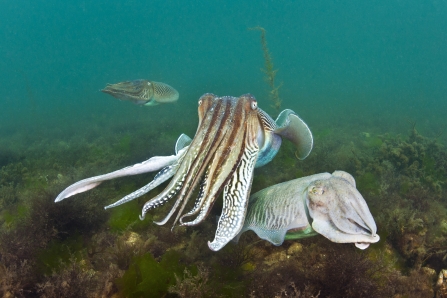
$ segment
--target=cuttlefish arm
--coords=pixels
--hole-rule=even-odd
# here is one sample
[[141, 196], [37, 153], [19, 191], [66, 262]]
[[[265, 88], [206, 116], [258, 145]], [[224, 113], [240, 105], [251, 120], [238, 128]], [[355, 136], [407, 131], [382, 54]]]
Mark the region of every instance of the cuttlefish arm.
[[247, 136], [244, 145], [245, 146], [239, 163], [234, 173], [224, 188], [222, 213], [219, 219], [214, 241], [208, 243], [209, 248], [214, 251], [218, 251], [222, 248], [238, 234], [242, 228], [245, 220], [250, 191], [253, 179], [254, 170], [259, 149], [256, 139], [256, 133], [253, 126], [249, 124], [247, 130]]
[[316, 181], [308, 187], [306, 202], [310, 215], [313, 219], [312, 226], [313, 229], [330, 240], [337, 243], [345, 243], [349, 242], [354, 243], [358, 248], [363, 249], [367, 248], [370, 243], [374, 243], [380, 240], [375, 222], [363, 197], [352, 183], [354, 178], [346, 172], [340, 171], [335, 171], [332, 175], [332, 179]]
[[[188, 145], [191, 139], [183, 133], [177, 140], [175, 148], [176, 154], [169, 156], [155, 156], [143, 162], [109, 173], [89, 178], [84, 179], [73, 184], [68, 187], [57, 196], [54, 202], [58, 202], [73, 195], [87, 191], [97, 186], [103, 182], [109, 180], [121, 177], [141, 174], [156, 171], [176, 164], [177, 161], [184, 156], [185, 152], [187, 151]], [[151, 189], [155, 187], [171, 177], [175, 173], [167, 169], [161, 171], [154, 179]], [[118, 205], [112, 205], [106, 207], [113, 207]], [[125, 203], [120, 200], [121, 204]]]
[[253, 230], [259, 237], [279, 246], [285, 240], [302, 238], [320, 234], [332, 241], [338, 243], [354, 243], [359, 249], [365, 249], [372, 243], [378, 242], [380, 237], [376, 234], [377, 230], [376, 225], [365, 201], [355, 187], [355, 179], [349, 174], [342, 171], [335, 171], [332, 175], [328, 173], [318, 174], [289, 181], [272, 186], [253, 194], [250, 198], [246, 219], [242, 229], [235, 239], [236, 243], [242, 233], [248, 230]]

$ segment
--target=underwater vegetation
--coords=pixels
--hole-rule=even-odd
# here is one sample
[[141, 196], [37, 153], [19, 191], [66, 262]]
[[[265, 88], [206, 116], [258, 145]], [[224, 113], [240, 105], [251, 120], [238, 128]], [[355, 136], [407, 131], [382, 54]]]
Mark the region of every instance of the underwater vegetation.
[[267, 44], [266, 31], [263, 27], [258, 26], [253, 28], [249, 28], [249, 30], [257, 30], [261, 32], [261, 43], [264, 59], [264, 69], [260, 69], [265, 73], [265, 80], [268, 84], [270, 88], [269, 97], [272, 102], [272, 106], [278, 113], [281, 108], [281, 100], [279, 96], [279, 90], [283, 83], [276, 85], [275, 79], [278, 70], [274, 69], [273, 60]]
[[176, 275], [180, 275], [184, 270], [189, 270], [180, 261], [180, 253], [170, 250], [164, 254], [159, 262], [149, 253], [139, 256], [135, 256], [132, 260], [128, 268], [122, 277], [116, 280], [116, 283], [120, 293], [126, 297], [139, 297], [143, 296], [162, 297], [167, 291], [169, 286], [174, 285]]
[[176, 134], [157, 134], [144, 128], [140, 131], [94, 138], [76, 136], [60, 141], [41, 140], [34, 142], [11, 158], [0, 168], [0, 297], [138, 297], [154, 295], [168, 297], [423, 297], [440, 297], [447, 290], [444, 282], [436, 286], [438, 276], [447, 266], [447, 198], [446, 192], [447, 150], [437, 139], [424, 137], [413, 126], [407, 135], [338, 132], [332, 130], [315, 132], [316, 147], [304, 162], [294, 159], [294, 146], [286, 143], [271, 164], [256, 170], [252, 192], [280, 182], [313, 174], [343, 169], [352, 174], [376, 221], [381, 240], [363, 252], [348, 244], [335, 244], [319, 236], [307, 239], [286, 241], [278, 247], [260, 239], [252, 232], [245, 232], [237, 245], [230, 243], [218, 252], [211, 252], [205, 243], [214, 235], [216, 224], [214, 218], [221, 214], [218, 204], [211, 210], [209, 218], [199, 226], [171, 228], [152, 224], [152, 220], [158, 220], [171, 206], [165, 206], [149, 220], [139, 221], [138, 215], [144, 202], [166, 186], [162, 185], [142, 198], [110, 210], [103, 210], [104, 206], [127, 194], [129, 190], [146, 183], [147, 177], [133, 177], [104, 183], [99, 191], [94, 190], [55, 205], [53, 199], [65, 185], [85, 177], [121, 167], [139, 159], [132, 154], [143, 155], [148, 140], [140, 136], [150, 134], [152, 143], [163, 144], [162, 152], [171, 146]]
[[438, 143], [436, 139], [430, 139], [420, 135], [413, 125], [409, 135], [405, 138], [398, 136], [394, 137], [387, 134], [376, 137], [382, 141], [369, 149], [375, 153], [369, 155], [355, 151], [355, 163], [356, 173], [360, 177], [359, 188], [369, 192], [376, 203], [372, 203], [373, 208], [377, 203], [377, 207], [384, 211], [379, 215], [378, 222], [388, 227], [388, 239], [404, 258], [413, 266], [419, 267], [429, 263], [436, 266], [438, 270], [447, 265], [445, 262], [447, 250], [445, 222], [447, 214], [446, 203], [446, 184], [447, 170], [446, 163], [447, 159], [445, 147]]

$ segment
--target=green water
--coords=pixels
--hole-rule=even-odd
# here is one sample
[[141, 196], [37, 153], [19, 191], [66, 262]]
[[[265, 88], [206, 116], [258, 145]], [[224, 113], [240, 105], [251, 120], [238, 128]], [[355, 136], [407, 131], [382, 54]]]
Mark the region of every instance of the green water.
[[[169, 290], [169, 297], [187, 297], [185, 288], [198, 297], [216, 297], [217, 292], [226, 297], [246, 296], [256, 290], [259, 297], [273, 297], [283, 288], [292, 293], [291, 282], [314, 295], [321, 290], [321, 297], [360, 297], [364, 286], [371, 281], [370, 297], [405, 296], [410, 284], [421, 291], [416, 297], [430, 297], [430, 292], [422, 292], [433, 283], [420, 268], [425, 267], [438, 271], [447, 267], [447, 222], [447, 154], [444, 146], [447, 142], [447, 2], [439, 0], [423, 1], [292, 1], [280, 0], [258, 1], [115, 1], [31, 1], [19, 0], [0, 3], [0, 198], [0, 294], [34, 298], [43, 293], [48, 297], [81, 297], [87, 293], [108, 296], [116, 294], [138, 297], [146, 288], [131, 292], [138, 284], [151, 285], [142, 278], [158, 272], [170, 280], [159, 287], [164, 290], [176, 284], [184, 286]], [[304, 119], [314, 134], [315, 148], [305, 161], [296, 161], [290, 144], [285, 143], [270, 165], [256, 170], [252, 190], [256, 191], [276, 183], [325, 171], [344, 170], [352, 173], [377, 223], [381, 242], [362, 253], [355, 252], [353, 246], [333, 244], [321, 237], [303, 240], [303, 255], [287, 254], [294, 265], [271, 267], [295, 243], [290, 241], [279, 247], [269, 246], [251, 235], [238, 246], [231, 246], [217, 253], [209, 252], [206, 241], [212, 240], [215, 229], [212, 225], [222, 203], [218, 200], [206, 223], [190, 229], [171, 230], [151, 223], [164, 217], [168, 209], [151, 211], [146, 222], [139, 222], [138, 217], [143, 203], [164, 189], [165, 184], [127, 207], [105, 211], [103, 207], [144, 185], [154, 177], [150, 174], [109, 182], [66, 203], [53, 204], [54, 197], [67, 186], [81, 179], [115, 170], [157, 155], [171, 155], [177, 138], [182, 132], [194, 137], [197, 126], [197, 100], [204, 93], [237, 96], [252, 92], [260, 107], [274, 117], [278, 114], [269, 98], [270, 87], [265, 80], [265, 63], [259, 31], [249, 29], [257, 26], [264, 27], [283, 110], [292, 109]], [[144, 79], [168, 83], [180, 92], [179, 102], [143, 108], [99, 92], [106, 84], [135, 79]], [[339, 268], [352, 283], [341, 281], [332, 275]], [[180, 261], [174, 272], [184, 272], [175, 280], [168, 263]], [[355, 289], [349, 295], [337, 288], [336, 283], [343, 284], [344, 289]], [[149, 270], [154, 262], [161, 264], [153, 272]], [[271, 283], [270, 290], [258, 286]], [[175, 251], [171, 260], [167, 250]], [[299, 268], [314, 268], [303, 273]], [[147, 262], [137, 267], [138, 260]]]
[[[244, 3], [239, 1], [147, 1], [74, 1], [69, 3], [54, 1], [16, 1], [1, 3], [1, 19], [0, 76], [3, 92], [0, 108], [0, 136], [18, 133], [45, 133], [56, 128], [60, 131], [58, 138], [99, 124], [106, 129], [115, 125], [125, 125], [169, 115], [181, 117], [186, 110], [194, 115], [198, 97], [207, 92], [223, 95], [255, 94], [262, 108], [269, 110], [268, 89], [260, 69], [264, 64], [258, 32], [247, 29], [262, 25], [267, 31], [267, 40], [277, 73], [277, 82], [284, 84], [280, 90], [283, 106], [295, 110], [313, 127], [343, 126], [382, 131], [393, 129], [398, 131], [408, 127], [406, 119], [417, 121], [419, 128], [435, 135], [445, 126], [447, 83], [447, 35], [447, 4], [443, 1], [375, 1], [360, 3], [347, 3], [336, 1], [305, 2], [301, 1], [264, 1]], [[149, 110], [119, 102], [97, 91], [107, 84], [139, 78], [165, 82], [178, 89], [182, 97], [177, 104]]]

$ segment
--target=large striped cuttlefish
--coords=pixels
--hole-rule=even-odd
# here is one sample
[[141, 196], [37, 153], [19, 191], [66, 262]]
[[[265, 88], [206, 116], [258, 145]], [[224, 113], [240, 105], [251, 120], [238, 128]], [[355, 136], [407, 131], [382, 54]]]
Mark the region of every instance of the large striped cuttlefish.
[[[210, 249], [217, 252], [240, 232], [244, 223], [255, 167], [260, 167], [271, 161], [279, 150], [283, 136], [296, 146], [296, 156], [301, 159], [307, 158], [313, 146], [313, 138], [308, 126], [291, 110], [283, 110], [275, 121], [257, 105], [256, 99], [250, 93], [239, 97], [225, 96], [221, 97], [211, 94], [205, 94], [198, 101], [199, 124], [195, 136], [192, 140], [185, 135], [180, 135], [175, 147], [175, 155], [153, 157], [141, 163], [110, 173], [82, 180], [68, 187], [58, 195], [55, 201], [58, 202], [75, 194], [94, 188], [102, 182], [109, 179], [161, 170], [150, 183], [105, 208], [111, 208], [140, 197], [172, 177], [166, 189], [144, 204], [140, 219], [144, 219], [146, 213], [150, 210], [166, 203], [173, 198], [177, 199], [167, 216], [156, 224], [163, 225], [176, 213], [173, 226], [178, 223], [183, 226], [192, 226], [201, 223], [206, 217], [219, 195], [223, 190], [223, 208], [218, 223], [214, 241], [208, 243]], [[196, 187], [200, 191], [190, 212], [183, 212]]]

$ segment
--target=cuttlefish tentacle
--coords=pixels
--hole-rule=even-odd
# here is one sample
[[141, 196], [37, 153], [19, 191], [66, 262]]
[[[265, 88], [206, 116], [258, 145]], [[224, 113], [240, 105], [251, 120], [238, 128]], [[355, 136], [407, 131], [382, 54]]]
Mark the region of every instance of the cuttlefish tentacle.
[[118, 201], [103, 208], [107, 209], [112, 208], [128, 202], [137, 198], [145, 194], [169, 179], [174, 175], [187, 151], [189, 145], [191, 141], [191, 138], [184, 134], [181, 134], [177, 140], [175, 146], [175, 151], [177, 159], [174, 163], [170, 165], [165, 167], [158, 173], [156, 175], [152, 181], [146, 185], [134, 192], [124, 197]]
[[[195, 182], [198, 182], [202, 175], [204, 169], [206, 169], [206, 177], [212, 177], [212, 184], [205, 182], [201, 188], [199, 195], [200, 198], [215, 197], [209, 193], [211, 185], [215, 191], [221, 190], [222, 180], [231, 175], [231, 171], [226, 164], [232, 160], [230, 157], [232, 153], [233, 146], [231, 144], [234, 138], [235, 140], [240, 132], [240, 130], [235, 128], [243, 124], [243, 120], [245, 117], [245, 113], [242, 106], [244, 102], [231, 97], [225, 97], [225, 100], [231, 112], [225, 115], [215, 114], [212, 117], [222, 117], [222, 123], [224, 127], [221, 127], [218, 131], [218, 141], [216, 141], [212, 149], [206, 157], [202, 165], [202, 169], [201, 174], [195, 177]], [[187, 201], [185, 200], [176, 217], [174, 224], [179, 220], [180, 216], [186, 205]], [[191, 188], [186, 196], [189, 197], [194, 189]], [[201, 200], [197, 198], [196, 204], [202, 205]]]
[[184, 225], [189, 225], [188, 222], [184, 223], [182, 219], [186, 216], [190, 216], [192, 212], [193, 211], [201, 208], [205, 199], [204, 195], [205, 193], [205, 189], [208, 183], [208, 178], [209, 176], [207, 171], [202, 179], [199, 190], [198, 195], [193, 206], [192, 210], [186, 214], [184, 216], [180, 217], [179, 221], [181, 226]]
[[[177, 172], [166, 189], [157, 196], [146, 203], [143, 207], [142, 214], [139, 218], [144, 218], [147, 211], [158, 206], [160, 202], [164, 202], [178, 194], [177, 200], [169, 213], [164, 220], [154, 223], [161, 225], [167, 222], [172, 215], [177, 209], [190, 187], [194, 187], [192, 181], [199, 173], [204, 160], [207, 157], [210, 150], [216, 142], [216, 135], [218, 138], [225, 129], [225, 125], [222, 121], [222, 117], [205, 117], [203, 112], [201, 119], [201, 123], [194, 139], [189, 147], [185, 157], [182, 162]], [[208, 108], [215, 109], [215, 113], [224, 115], [230, 112], [225, 102], [220, 101], [216, 101], [213, 105], [205, 104]], [[214, 97], [208, 94], [199, 99], [204, 102], [214, 101]]]
[[[181, 225], [185, 225], [190, 226], [199, 224], [207, 215], [215, 200], [217, 195], [221, 192], [224, 186], [233, 174], [242, 157], [245, 139], [245, 129], [232, 129], [227, 135], [219, 148], [216, 152], [211, 164], [208, 168], [207, 175], [212, 178], [212, 183], [205, 183], [203, 193], [199, 192], [199, 197], [191, 211], [183, 215], [180, 219]], [[243, 107], [235, 108], [239, 111], [239, 115], [235, 116], [231, 121], [227, 121], [228, 124], [235, 127], [245, 127], [246, 125], [247, 116]], [[200, 213], [194, 221], [186, 222], [182, 221], [185, 218], [196, 214]], [[246, 100], [255, 101], [255, 99], [251, 96], [247, 96]], [[246, 104], [246, 101], [239, 100], [237, 104]]]
[[58, 202], [73, 195], [84, 192], [93, 188], [105, 181], [121, 177], [135, 175], [159, 170], [174, 163], [178, 160], [179, 156], [177, 155], [173, 155], [169, 156], [156, 156], [149, 159], [141, 163], [126, 167], [122, 169], [109, 173], [81, 180], [71, 185], [59, 194], [55, 200], [55, 202]]
[[[201, 194], [202, 199], [195, 206], [191, 211], [181, 217], [181, 221], [182, 225], [192, 226], [200, 223], [207, 215], [215, 200], [217, 195], [221, 192], [225, 184], [233, 174], [240, 160], [240, 156], [243, 148], [243, 140], [241, 136], [237, 136], [229, 139], [234, 140], [232, 146], [221, 146], [220, 148], [208, 169], [209, 177], [213, 177], [213, 183], [205, 183], [203, 194]], [[200, 210], [200, 212], [196, 219], [190, 222], [183, 222], [184, 218], [197, 214]], [[245, 134], [240, 129], [238, 134]]]
[[208, 243], [209, 248], [214, 251], [218, 251], [223, 247], [241, 231], [245, 220], [249, 195], [251, 188], [256, 161], [259, 148], [255, 138], [257, 134], [248, 128], [246, 133], [247, 137], [245, 141], [245, 148], [243, 152], [242, 158], [234, 174], [229, 182], [224, 189], [224, 199], [222, 213], [219, 220], [214, 240]]
[[177, 171], [183, 158], [186, 154], [187, 148], [183, 148], [179, 153], [179, 159], [173, 164], [164, 168], [158, 173], [156, 175], [152, 181], [139, 189], [124, 197], [118, 201], [103, 208], [107, 209], [115, 207], [128, 202], [142, 196], [152, 190], [172, 177]]
[[[177, 200], [168, 215], [161, 221], [155, 223], [159, 225], [164, 225], [177, 210], [183, 200], [183, 202], [178, 213], [179, 214], [183, 211], [184, 207], [188, 201], [193, 191], [200, 182], [200, 178], [203, 174], [206, 168], [206, 164], [208, 164], [215, 151], [220, 145], [222, 139], [228, 128], [224, 120], [233, 113], [232, 107], [225, 101], [222, 106], [220, 101], [216, 101], [216, 104], [210, 106], [210, 110], [215, 111], [215, 117], [208, 116], [203, 123], [204, 126], [202, 131], [206, 137], [200, 144], [199, 154], [194, 157], [193, 164], [185, 179], [186, 181], [179, 194]], [[178, 215], [173, 224], [173, 227], [178, 219]], [[206, 124], [211, 120], [210, 126]]]
[[[220, 184], [220, 179], [211, 175], [210, 170], [218, 166], [223, 169], [227, 167], [221, 165], [225, 162], [224, 158], [229, 154], [230, 150], [229, 146], [227, 145], [240, 130], [235, 128], [243, 122], [233, 120], [236, 119], [243, 119], [245, 115], [238, 115], [243, 113], [242, 101], [232, 97], [224, 97], [216, 101], [216, 103], [222, 101], [225, 103], [226, 109], [224, 114], [218, 110], [214, 109], [214, 105], [209, 107], [210, 114], [207, 117], [220, 119], [221, 126], [216, 129], [213, 127], [209, 128], [211, 132], [206, 134], [216, 137], [208, 139], [213, 142], [212, 149], [208, 151], [203, 160], [201, 160], [200, 171], [195, 175], [188, 177], [192, 178], [192, 182], [189, 187], [183, 189], [174, 207], [165, 219], [157, 224], [162, 224], [166, 223], [175, 211], [183, 198], [186, 198], [180, 208], [174, 221], [173, 226], [177, 223], [194, 189], [198, 185], [206, 169], [212, 179], [212, 184]], [[202, 190], [206, 192], [206, 187], [208, 184], [207, 182]], [[202, 197], [206, 198], [208, 194], [204, 193]], [[227, 153], [224, 153], [224, 148], [228, 148]], [[231, 174], [231, 172], [227, 172], [226, 177]], [[207, 165], [211, 162], [211, 166]]]

